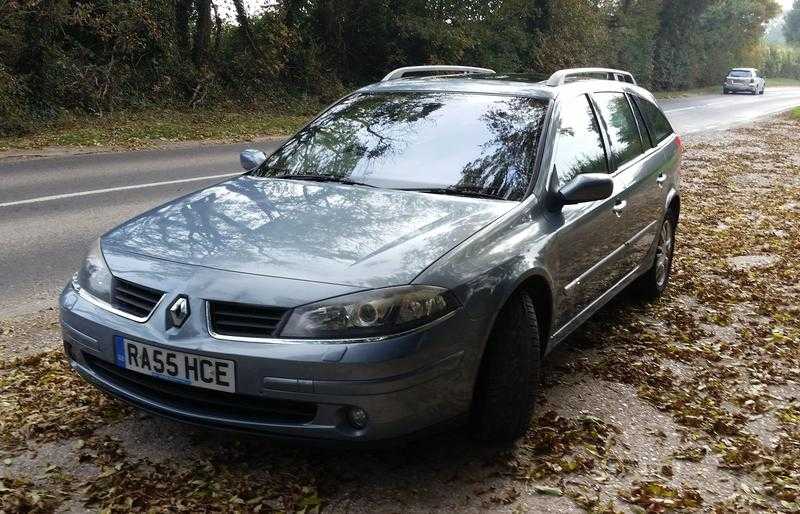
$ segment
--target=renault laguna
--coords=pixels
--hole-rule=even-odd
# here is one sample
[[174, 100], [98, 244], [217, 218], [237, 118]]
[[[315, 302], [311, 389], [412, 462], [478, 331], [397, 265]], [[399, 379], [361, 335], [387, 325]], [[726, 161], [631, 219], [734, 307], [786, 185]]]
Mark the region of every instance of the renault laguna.
[[334, 104], [269, 155], [250, 149], [239, 157], [248, 172], [148, 211], [107, 232], [97, 241], [59, 299], [65, 352], [74, 371], [103, 391], [147, 411], [183, 422], [286, 438], [340, 442], [371, 442], [408, 436], [467, 422], [477, 439], [500, 442], [518, 439], [528, 428], [544, 358], [589, 317], [626, 287], [644, 298], [657, 298], [668, 286], [680, 208], [679, 168], [683, 146], [651, 94], [624, 71], [597, 68], [561, 70], [543, 82], [525, 75], [501, 75], [487, 69], [455, 66], [427, 66], [396, 69], [379, 83], [358, 90]]

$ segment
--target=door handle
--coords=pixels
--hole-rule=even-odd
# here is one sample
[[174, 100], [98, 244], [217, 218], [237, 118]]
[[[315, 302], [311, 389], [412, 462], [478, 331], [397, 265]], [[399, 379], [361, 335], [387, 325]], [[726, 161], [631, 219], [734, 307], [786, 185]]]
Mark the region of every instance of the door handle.
[[663, 187], [663, 185], [667, 179], [667, 178], [666, 174], [662, 173], [658, 175], [657, 180], [656, 180], [658, 185], [661, 187]]
[[622, 212], [627, 206], [627, 201], [625, 200], [619, 200], [614, 204], [613, 209], [614, 212], [618, 217], [621, 216]]

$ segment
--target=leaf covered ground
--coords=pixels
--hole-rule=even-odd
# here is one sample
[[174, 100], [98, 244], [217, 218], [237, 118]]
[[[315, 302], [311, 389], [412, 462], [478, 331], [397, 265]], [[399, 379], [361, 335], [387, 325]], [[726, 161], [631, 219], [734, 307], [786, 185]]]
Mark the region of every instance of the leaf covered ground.
[[[668, 512], [673, 511], [746, 512], [757, 511], [800, 512], [800, 184], [800, 121], [788, 116], [751, 127], [689, 140], [683, 170], [683, 206], [673, 284], [664, 299], [645, 306], [623, 297], [598, 314], [552, 357], [535, 418], [527, 435], [513, 448], [501, 450], [477, 446], [459, 431], [443, 434], [406, 447], [367, 452], [279, 446], [269, 441], [191, 428], [138, 413], [94, 391], [70, 373], [57, 349], [43, 352], [42, 337], [59, 346], [52, 320], [38, 319], [39, 331], [25, 330], [26, 319], [0, 321], [0, 486], [0, 512], [49, 512], [54, 510], [157, 511], [311, 511], [346, 512], [457, 510], [512, 512]], [[32, 333], [39, 339], [18, 357], [20, 338]]]

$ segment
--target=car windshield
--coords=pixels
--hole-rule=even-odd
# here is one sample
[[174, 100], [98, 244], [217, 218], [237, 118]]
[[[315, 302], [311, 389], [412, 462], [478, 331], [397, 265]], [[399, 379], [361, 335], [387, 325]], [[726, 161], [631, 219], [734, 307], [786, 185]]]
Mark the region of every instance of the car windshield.
[[534, 158], [547, 106], [547, 101], [532, 98], [464, 93], [416, 92], [412, 93], [357, 93], [345, 99], [324, 113], [276, 151], [252, 174], [256, 176], [349, 182], [384, 188], [427, 191], [433, 193], [491, 197], [500, 199], [521, 200], [532, 176]]
[[741, 78], [745, 77], [747, 78], [751, 77], [751, 71], [747, 70], [732, 70], [728, 73], [730, 77], [737, 77]]

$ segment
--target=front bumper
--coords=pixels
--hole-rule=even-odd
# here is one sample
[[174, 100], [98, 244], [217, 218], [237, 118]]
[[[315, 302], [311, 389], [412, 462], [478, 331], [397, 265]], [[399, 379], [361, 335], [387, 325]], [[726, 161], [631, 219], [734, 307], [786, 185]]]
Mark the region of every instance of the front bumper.
[[[68, 285], [61, 294], [60, 307], [62, 333], [71, 367], [85, 379], [107, 393], [148, 411], [173, 419], [205, 426], [251, 432], [284, 438], [317, 439], [336, 441], [373, 441], [403, 437], [463, 416], [468, 412], [481, 345], [481, 323], [466, 317], [460, 309], [452, 317], [419, 331], [376, 342], [343, 344], [270, 344], [239, 342], [215, 339], [207, 332], [202, 299], [191, 299], [194, 319], [179, 329], [166, 329], [164, 308], [157, 309], [146, 323], [137, 323], [97, 307], [80, 296]], [[116, 367], [113, 341], [115, 335], [177, 351], [231, 360], [236, 363], [236, 394], [217, 392], [172, 383]], [[347, 413], [352, 406], [366, 410], [369, 421], [364, 429], [354, 428], [348, 420]]]

